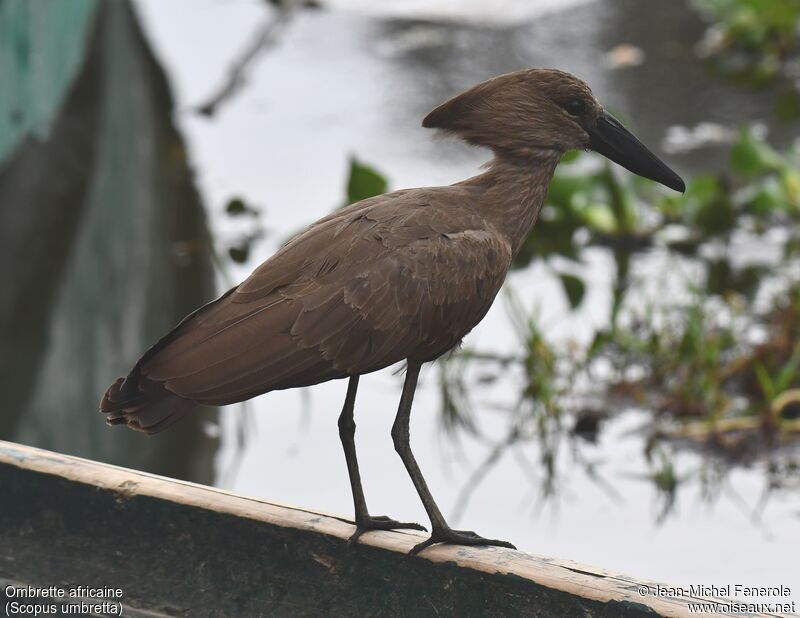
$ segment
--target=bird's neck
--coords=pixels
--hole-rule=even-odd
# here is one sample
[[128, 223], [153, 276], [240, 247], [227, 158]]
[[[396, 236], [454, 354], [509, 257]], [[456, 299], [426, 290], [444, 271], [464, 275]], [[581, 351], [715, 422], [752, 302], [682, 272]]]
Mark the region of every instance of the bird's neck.
[[511, 158], [497, 155], [490, 163], [486, 172], [460, 183], [480, 190], [479, 207], [484, 217], [500, 232], [507, 237], [515, 256], [536, 222], [548, 191], [548, 187], [562, 154], [553, 150], [546, 150], [524, 158]]

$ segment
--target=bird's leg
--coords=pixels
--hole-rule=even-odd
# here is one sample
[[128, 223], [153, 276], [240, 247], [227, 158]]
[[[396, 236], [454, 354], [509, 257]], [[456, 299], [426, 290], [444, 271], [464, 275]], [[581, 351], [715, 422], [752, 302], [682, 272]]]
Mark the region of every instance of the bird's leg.
[[442, 543], [466, 545], [492, 545], [517, 549], [512, 544], [501, 540], [486, 539], [470, 531], [452, 530], [446, 522], [434, 500], [410, 447], [410, 433], [409, 428], [410, 414], [421, 364], [409, 359], [404, 385], [397, 415], [392, 428], [392, 436], [395, 447], [403, 462], [412, 480], [431, 522], [432, 528], [431, 538], [413, 547], [410, 553], [415, 554], [436, 543]]
[[338, 421], [339, 433], [345, 456], [352, 491], [355, 510], [356, 531], [349, 539], [348, 544], [354, 544], [363, 533], [372, 530], [408, 529], [425, 530], [424, 526], [414, 523], [404, 523], [396, 521], [384, 516], [369, 516], [362, 486], [356, 454], [354, 435], [356, 426], [354, 420], [354, 407], [359, 378], [357, 375], [350, 378], [344, 405]]

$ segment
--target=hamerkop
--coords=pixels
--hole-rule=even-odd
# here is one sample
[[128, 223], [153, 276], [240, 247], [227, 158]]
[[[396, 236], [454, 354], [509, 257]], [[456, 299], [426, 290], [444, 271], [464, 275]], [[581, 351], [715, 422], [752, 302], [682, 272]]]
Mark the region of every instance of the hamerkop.
[[356, 530], [351, 542], [368, 530], [423, 527], [369, 514], [362, 489], [354, 441], [354, 407], [359, 377], [405, 360], [407, 366], [400, 404], [390, 435], [427, 512], [433, 529], [430, 538], [414, 547], [413, 554], [435, 543], [513, 546], [505, 541], [485, 539], [472, 532], [450, 529], [435, 502], [409, 446], [409, 419], [420, 367], [453, 349], [484, 317], [500, 289], [513, 260], [538, 218], [553, 172], [563, 154], [572, 149], [593, 149], [633, 172], [683, 192], [685, 183], [603, 108], [583, 81], [558, 70], [530, 69], [502, 75], [475, 86], [439, 106], [424, 119], [423, 126], [451, 133], [474, 145], [490, 148], [495, 155], [484, 173], [450, 186], [401, 190], [352, 204], [315, 222], [257, 268], [245, 281], [190, 315], [144, 353], [127, 377], [118, 379], [106, 392], [99, 406], [110, 424], [126, 423], [131, 428], [153, 434], [167, 428], [199, 404], [224, 405], [242, 401], [273, 390], [307, 386], [338, 378], [350, 378], [338, 425], [354, 497]]

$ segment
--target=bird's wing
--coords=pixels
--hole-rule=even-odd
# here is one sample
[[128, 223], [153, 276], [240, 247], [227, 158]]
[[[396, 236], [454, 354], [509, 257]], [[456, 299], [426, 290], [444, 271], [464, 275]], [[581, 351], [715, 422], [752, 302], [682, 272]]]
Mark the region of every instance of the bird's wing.
[[241, 400], [269, 390], [298, 386], [379, 369], [408, 357], [430, 360], [450, 348], [484, 316], [510, 264], [510, 249], [498, 236], [482, 228], [480, 218], [460, 208], [437, 195], [437, 207], [431, 207], [428, 193], [422, 190], [400, 192], [365, 201], [321, 220], [288, 243], [238, 287], [184, 321], [159, 349], [142, 360], [141, 374], [164, 384], [169, 391], [198, 402], [223, 403]]

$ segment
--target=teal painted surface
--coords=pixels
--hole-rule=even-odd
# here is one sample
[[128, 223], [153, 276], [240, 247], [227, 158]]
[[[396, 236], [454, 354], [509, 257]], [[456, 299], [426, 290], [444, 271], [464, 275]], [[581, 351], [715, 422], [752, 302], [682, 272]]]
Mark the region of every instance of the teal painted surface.
[[96, 0], [75, 0], [52, 2], [48, 0], [0, 0], [0, 104], [0, 162], [4, 161], [22, 139], [28, 135], [44, 139], [82, 63], [85, 49], [85, 43], [96, 5]]
[[23, 139], [0, 166], [0, 280], [4, 285], [0, 306], [0, 437], [157, 473], [208, 483], [213, 481], [217, 438], [204, 430], [216, 415], [209, 409], [184, 420], [179, 431], [167, 433], [155, 440], [124, 428], [110, 429], [96, 409], [100, 396], [113, 380], [128, 372], [144, 350], [192, 310], [210, 300], [215, 290], [208, 235], [200, 197], [194, 184], [183, 141], [172, 123], [173, 106], [168, 81], [148, 46], [129, 1], [99, 1], [87, 35], [85, 57], [52, 120], [46, 140]]

